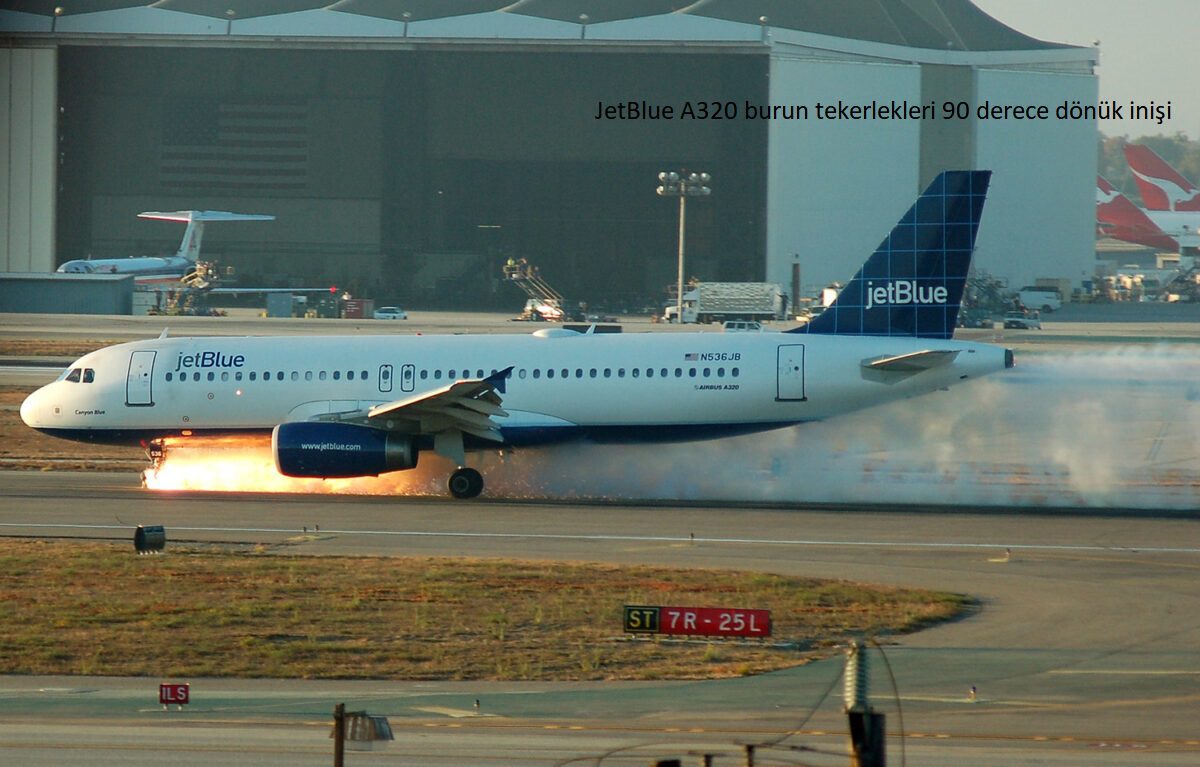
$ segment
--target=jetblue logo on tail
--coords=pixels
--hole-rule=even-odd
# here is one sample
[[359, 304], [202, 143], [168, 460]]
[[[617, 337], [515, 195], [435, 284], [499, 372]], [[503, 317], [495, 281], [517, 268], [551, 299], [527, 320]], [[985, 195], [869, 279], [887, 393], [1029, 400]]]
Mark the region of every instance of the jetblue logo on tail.
[[889, 305], [894, 306], [915, 304], [930, 305], [944, 305], [948, 298], [948, 289], [942, 286], [930, 287], [921, 286], [915, 281], [900, 280], [876, 287], [873, 282], [868, 281], [866, 295], [867, 299], [865, 309], [869, 310], [877, 306]]
[[790, 332], [841, 335], [909, 337], [947, 339], [953, 335], [990, 177], [990, 171], [946, 171], [934, 179], [840, 293], [834, 303], [810, 323]]

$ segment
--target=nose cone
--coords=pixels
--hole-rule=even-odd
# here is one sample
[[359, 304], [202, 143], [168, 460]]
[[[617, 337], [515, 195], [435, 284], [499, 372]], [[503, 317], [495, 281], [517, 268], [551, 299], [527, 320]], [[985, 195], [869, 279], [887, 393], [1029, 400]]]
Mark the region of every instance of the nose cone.
[[42, 387], [30, 394], [22, 403], [20, 409], [20, 415], [23, 422], [28, 426], [36, 429], [41, 427], [45, 422], [44, 403], [45, 399], [44, 394], [45, 387]]

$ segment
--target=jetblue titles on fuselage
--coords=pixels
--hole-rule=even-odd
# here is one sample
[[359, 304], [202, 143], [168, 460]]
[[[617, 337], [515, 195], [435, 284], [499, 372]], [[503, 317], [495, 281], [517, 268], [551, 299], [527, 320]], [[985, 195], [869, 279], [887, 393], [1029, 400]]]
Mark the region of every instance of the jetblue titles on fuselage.
[[186, 368], [204, 369], [209, 368], [242, 368], [245, 363], [245, 356], [241, 354], [226, 354], [215, 351], [204, 351], [192, 354], [179, 354], [174, 371], [177, 372]]

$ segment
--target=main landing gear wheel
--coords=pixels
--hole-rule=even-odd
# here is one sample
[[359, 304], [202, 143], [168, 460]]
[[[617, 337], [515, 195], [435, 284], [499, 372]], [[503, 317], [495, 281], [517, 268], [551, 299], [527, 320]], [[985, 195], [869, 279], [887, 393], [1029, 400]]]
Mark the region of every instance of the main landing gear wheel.
[[469, 468], [460, 468], [451, 475], [447, 485], [454, 498], [461, 499], [468, 499], [477, 497], [483, 489], [483, 479], [479, 471]]

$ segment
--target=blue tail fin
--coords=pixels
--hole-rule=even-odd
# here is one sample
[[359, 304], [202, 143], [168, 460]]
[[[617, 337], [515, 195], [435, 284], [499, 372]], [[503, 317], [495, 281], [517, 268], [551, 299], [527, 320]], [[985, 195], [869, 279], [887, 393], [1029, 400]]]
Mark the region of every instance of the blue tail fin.
[[808, 324], [787, 332], [842, 335], [898, 336], [947, 339], [953, 335], [990, 177], [991, 171], [944, 171], [929, 185], [829, 308]]

